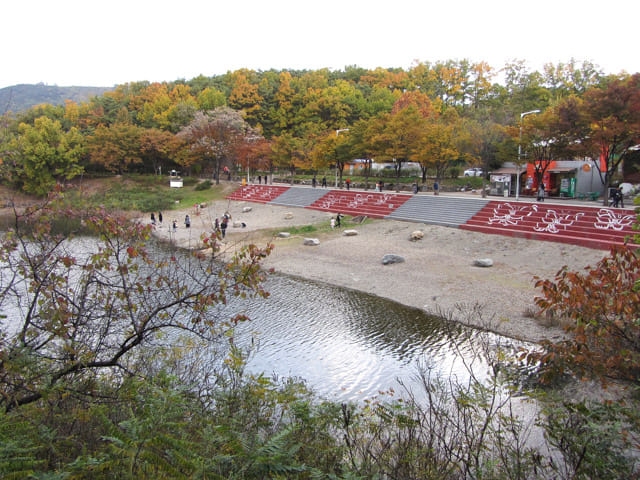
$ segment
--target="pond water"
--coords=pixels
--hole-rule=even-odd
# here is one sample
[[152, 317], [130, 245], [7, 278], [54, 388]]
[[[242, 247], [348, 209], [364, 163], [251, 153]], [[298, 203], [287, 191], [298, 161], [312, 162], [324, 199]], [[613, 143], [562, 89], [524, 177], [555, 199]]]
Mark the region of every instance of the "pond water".
[[256, 299], [231, 302], [224, 314], [242, 313], [249, 316], [251, 321], [240, 324], [236, 329], [234, 340], [237, 345], [247, 347], [253, 344], [256, 349], [247, 366], [251, 372], [303, 378], [321, 396], [334, 400], [361, 400], [392, 388], [398, 392], [399, 381], [408, 386], [416, 386], [418, 366], [429, 367], [435, 373], [467, 384], [470, 368], [476, 376], [482, 378], [486, 376], [488, 365], [481, 353], [481, 345], [510, 342], [504, 338], [457, 325], [382, 298], [347, 289], [278, 274], [269, 276], [265, 289], [272, 294], [268, 299]]

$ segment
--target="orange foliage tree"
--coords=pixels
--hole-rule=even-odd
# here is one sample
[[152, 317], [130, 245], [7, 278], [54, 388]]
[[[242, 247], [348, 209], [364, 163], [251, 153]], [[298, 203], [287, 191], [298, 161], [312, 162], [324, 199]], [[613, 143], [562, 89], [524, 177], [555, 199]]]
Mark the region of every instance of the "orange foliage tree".
[[633, 250], [627, 247], [613, 247], [610, 255], [604, 258], [594, 267], [587, 267], [584, 273], [569, 271], [566, 266], [559, 271], [554, 281], [537, 278], [536, 286], [542, 289], [542, 295], [535, 300], [542, 313], [564, 319], [569, 322], [566, 328], [569, 338], [555, 343], [547, 341], [542, 343], [542, 349], [525, 351], [523, 355], [529, 363], [540, 365], [543, 380], [549, 380], [561, 373], [572, 373], [582, 378], [618, 379], [640, 384], [640, 256]]

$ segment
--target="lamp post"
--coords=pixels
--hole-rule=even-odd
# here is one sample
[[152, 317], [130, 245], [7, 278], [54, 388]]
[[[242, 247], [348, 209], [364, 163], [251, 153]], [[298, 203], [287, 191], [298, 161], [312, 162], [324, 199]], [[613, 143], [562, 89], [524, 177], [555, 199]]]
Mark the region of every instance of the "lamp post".
[[[336, 155], [336, 163], [335, 182], [335, 188], [339, 187], [338, 186], [338, 168], [337, 153]], [[338, 137], [340, 132], [345, 132], [350, 130], [347, 128], [343, 129], [337, 129], [336, 132], [336, 137]]]
[[532, 114], [540, 113], [540, 110], [536, 109], [536, 110], [529, 111], [521, 113], [520, 116], [521, 120], [520, 121], [519, 140], [518, 147], [518, 159], [516, 171], [517, 171], [516, 186], [516, 200], [519, 200], [520, 182], [521, 155], [521, 148], [522, 130], [523, 120], [525, 116]]

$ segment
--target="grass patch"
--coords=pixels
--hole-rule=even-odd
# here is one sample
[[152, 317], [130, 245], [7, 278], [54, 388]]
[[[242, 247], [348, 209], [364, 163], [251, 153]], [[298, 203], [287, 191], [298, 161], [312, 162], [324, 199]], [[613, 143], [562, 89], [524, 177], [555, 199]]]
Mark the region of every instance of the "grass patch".
[[183, 188], [171, 188], [166, 177], [150, 175], [126, 175], [101, 180], [100, 188], [90, 189], [78, 188], [66, 192], [65, 199], [70, 205], [78, 207], [96, 207], [100, 206], [112, 211], [133, 211], [148, 212], [165, 211], [201, 203], [224, 199], [231, 188], [227, 185], [213, 185], [208, 181], [208, 188], [202, 189], [201, 184], [196, 178], [183, 178]]

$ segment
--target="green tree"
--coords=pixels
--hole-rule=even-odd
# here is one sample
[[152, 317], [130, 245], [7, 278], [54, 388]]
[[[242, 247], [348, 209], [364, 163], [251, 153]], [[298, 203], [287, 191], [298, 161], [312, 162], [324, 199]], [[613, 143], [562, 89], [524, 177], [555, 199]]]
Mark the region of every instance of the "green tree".
[[43, 116], [35, 119], [33, 126], [22, 122], [19, 126], [18, 135], [11, 143], [8, 158], [10, 162], [10, 167], [13, 171], [13, 177], [26, 192], [38, 195], [44, 195], [51, 191], [57, 181], [64, 179], [71, 179], [83, 171], [80, 161], [84, 153], [83, 138], [75, 127], [65, 132], [60, 122]]

